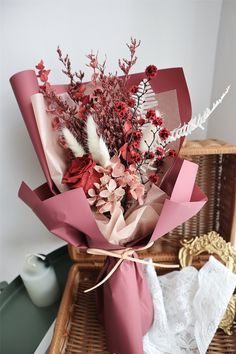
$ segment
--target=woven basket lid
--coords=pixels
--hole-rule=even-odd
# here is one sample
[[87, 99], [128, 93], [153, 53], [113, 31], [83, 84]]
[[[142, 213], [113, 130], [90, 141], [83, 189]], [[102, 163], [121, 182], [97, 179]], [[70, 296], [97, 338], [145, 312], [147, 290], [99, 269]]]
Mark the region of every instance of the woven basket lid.
[[182, 156], [201, 155], [224, 154], [236, 154], [236, 145], [232, 145], [225, 142], [221, 140], [215, 139], [209, 139], [205, 140], [189, 140], [185, 141], [180, 151], [180, 155]]

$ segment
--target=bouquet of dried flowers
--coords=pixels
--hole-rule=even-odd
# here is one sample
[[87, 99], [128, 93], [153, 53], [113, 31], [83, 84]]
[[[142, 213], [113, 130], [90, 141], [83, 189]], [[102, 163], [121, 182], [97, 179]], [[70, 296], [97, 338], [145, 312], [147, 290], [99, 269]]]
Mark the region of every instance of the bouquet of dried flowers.
[[132, 38], [128, 46], [130, 58], [119, 60], [119, 67], [123, 75], [106, 73], [106, 62], [100, 63], [97, 56], [91, 52], [88, 56], [88, 67], [92, 69], [91, 81], [84, 84], [84, 73], [80, 70], [74, 73], [68, 55], [64, 57], [59, 47], [57, 51], [60, 61], [63, 65], [63, 72], [69, 80], [69, 85], [52, 85], [49, 81], [50, 70], [46, 69], [42, 59], [36, 67], [37, 73], [30, 70], [13, 75], [11, 83], [38, 157], [48, 182], [33, 192], [24, 182], [18, 194], [33, 210], [51, 232], [78, 247], [86, 248], [88, 253], [103, 254], [108, 256], [99, 276], [97, 294], [98, 313], [106, 328], [109, 350], [119, 354], [142, 354], [142, 336], [150, 327], [153, 317], [153, 306], [142, 271], [142, 261], [138, 259], [136, 251], [150, 247], [154, 241], [198, 212], [207, 199], [194, 183], [197, 170], [196, 164], [180, 160], [177, 156], [184, 137], [197, 127], [202, 125], [216, 106], [221, 102], [228, 89], [216, 103], [202, 115], [190, 120], [191, 110], [188, 92], [182, 68], [158, 70], [155, 65], [148, 65], [142, 74], [129, 74], [137, 59], [136, 50], [141, 43]]

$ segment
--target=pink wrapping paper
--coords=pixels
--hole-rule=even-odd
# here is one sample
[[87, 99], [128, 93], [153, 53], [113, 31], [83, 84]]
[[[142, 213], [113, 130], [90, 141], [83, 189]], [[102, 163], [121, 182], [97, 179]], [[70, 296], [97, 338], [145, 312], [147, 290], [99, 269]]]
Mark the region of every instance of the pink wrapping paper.
[[[151, 325], [153, 320], [153, 305], [143, 272], [141, 264], [125, 261], [120, 265], [119, 270], [115, 272], [111, 278], [102, 286], [97, 289], [97, 305], [99, 318], [105, 325], [106, 333], [110, 333], [107, 337], [107, 342], [110, 349], [111, 353], [124, 354], [143, 353], [142, 344], [142, 340], [143, 334], [147, 332]], [[98, 280], [102, 279], [113, 267], [116, 262], [115, 258], [107, 257], [104, 267], [101, 273]]]
[[28, 70], [17, 73], [13, 76], [10, 80], [17, 102], [20, 109], [26, 125], [28, 132], [30, 136], [35, 150], [44, 173], [47, 181], [51, 190], [55, 189], [52, 182], [47, 163], [45, 157], [42, 145], [39, 135], [37, 126], [31, 102], [31, 96], [34, 94], [39, 93], [39, 87], [36, 75], [33, 70]]
[[[57, 194], [52, 182], [38, 132], [29, 97], [37, 91], [36, 78], [33, 71], [26, 71], [15, 75], [11, 79], [11, 83], [23, 116], [48, 183], [33, 191], [23, 182], [20, 188], [19, 196], [34, 212], [51, 232], [74, 246], [96, 248], [108, 250], [122, 249], [123, 247], [109, 243], [99, 230], [82, 188], [67, 191], [61, 194]], [[142, 354], [142, 336], [146, 333], [152, 322], [153, 312], [152, 304], [145, 280], [142, 274], [142, 267], [135, 263], [125, 260], [112, 276], [97, 292], [98, 312], [104, 323], [107, 334], [109, 349], [112, 353], [121, 354]], [[139, 247], [157, 239], [194, 215], [199, 211], [206, 201], [206, 197], [194, 183], [198, 167], [192, 162], [177, 160], [167, 174], [161, 187], [171, 197], [165, 200], [161, 213], [153, 233], [147, 237], [134, 240], [128, 246]], [[182, 68], [160, 70], [157, 77], [152, 81], [153, 90], [158, 93], [176, 89], [181, 123], [187, 122], [191, 116], [191, 106], [188, 92]], [[103, 278], [118, 260], [108, 257], [98, 279]], [[143, 78], [143, 74], [131, 75], [130, 84], [137, 84]], [[58, 93], [65, 92], [65, 85], [55, 86]]]
[[[19, 191], [19, 196], [34, 212], [40, 219], [48, 229], [51, 232], [74, 246], [82, 247], [99, 248], [109, 250], [121, 249], [125, 247], [115, 245], [108, 242], [104, 236], [100, 232], [82, 188], [67, 191], [63, 193], [54, 196], [46, 184], [33, 191], [23, 182]], [[175, 181], [171, 191], [167, 190], [170, 199], [165, 200], [161, 213], [153, 234], [143, 240], [138, 240], [132, 241], [132, 245], [145, 246], [147, 242], [156, 240], [197, 213], [205, 203], [207, 198], [194, 183], [197, 171], [197, 165], [188, 161], [177, 160], [174, 166], [171, 176], [173, 178], [175, 173]], [[81, 236], [81, 233], [86, 234], [85, 238]], [[180, 176], [188, 176], [188, 178], [180, 178]], [[181, 191], [184, 192], [182, 197]]]

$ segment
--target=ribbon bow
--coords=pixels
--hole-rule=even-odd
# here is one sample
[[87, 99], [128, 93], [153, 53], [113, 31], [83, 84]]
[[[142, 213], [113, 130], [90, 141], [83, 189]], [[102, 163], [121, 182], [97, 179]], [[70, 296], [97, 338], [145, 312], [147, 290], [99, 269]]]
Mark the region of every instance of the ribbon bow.
[[[93, 248], [88, 248], [87, 251], [88, 254], [114, 257], [119, 259], [118, 261], [107, 275], [103, 278], [104, 279], [92, 287], [84, 291], [86, 293], [91, 291], [97, 288], [106, 282], [118, 268], [124, 260], [126, 260], [130, 261], [147, 265], [149, 264], [149, 262], [142, 259], [130, 257], [132, 256], [134, 252], [137, 252], [145, 250], [151, 247], [155, 243], [153, 242], [152, 242], [141, 248], [133, 249], [135, 248], [127, 248], [123, 250], [109, 251], [101, 249]], [[175, 268], [179, 268], [179, 264], [170, 265], [159, 263], [151, 263], [156, 267], [166, 268], [170, 269]]]

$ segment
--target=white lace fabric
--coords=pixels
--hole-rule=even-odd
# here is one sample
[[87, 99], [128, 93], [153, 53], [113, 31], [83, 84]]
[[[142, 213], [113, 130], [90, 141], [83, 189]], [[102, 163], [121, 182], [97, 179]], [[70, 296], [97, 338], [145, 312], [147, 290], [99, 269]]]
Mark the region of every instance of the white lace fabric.
[[154, 321], [152, 326], [143, 339], [144, 354], [205, 354], [210, 343], [226, 310], [227, 306], [236, 286], [236, 276], [227, 268], [212, 256], [199, 271], [191, 266], [186, 267], [179, 271], [175, 271], [162, 276], [157, 276], [154, 268], [151, 262], [144, 269], [146, 278], [152, 295], [154, 306]]

